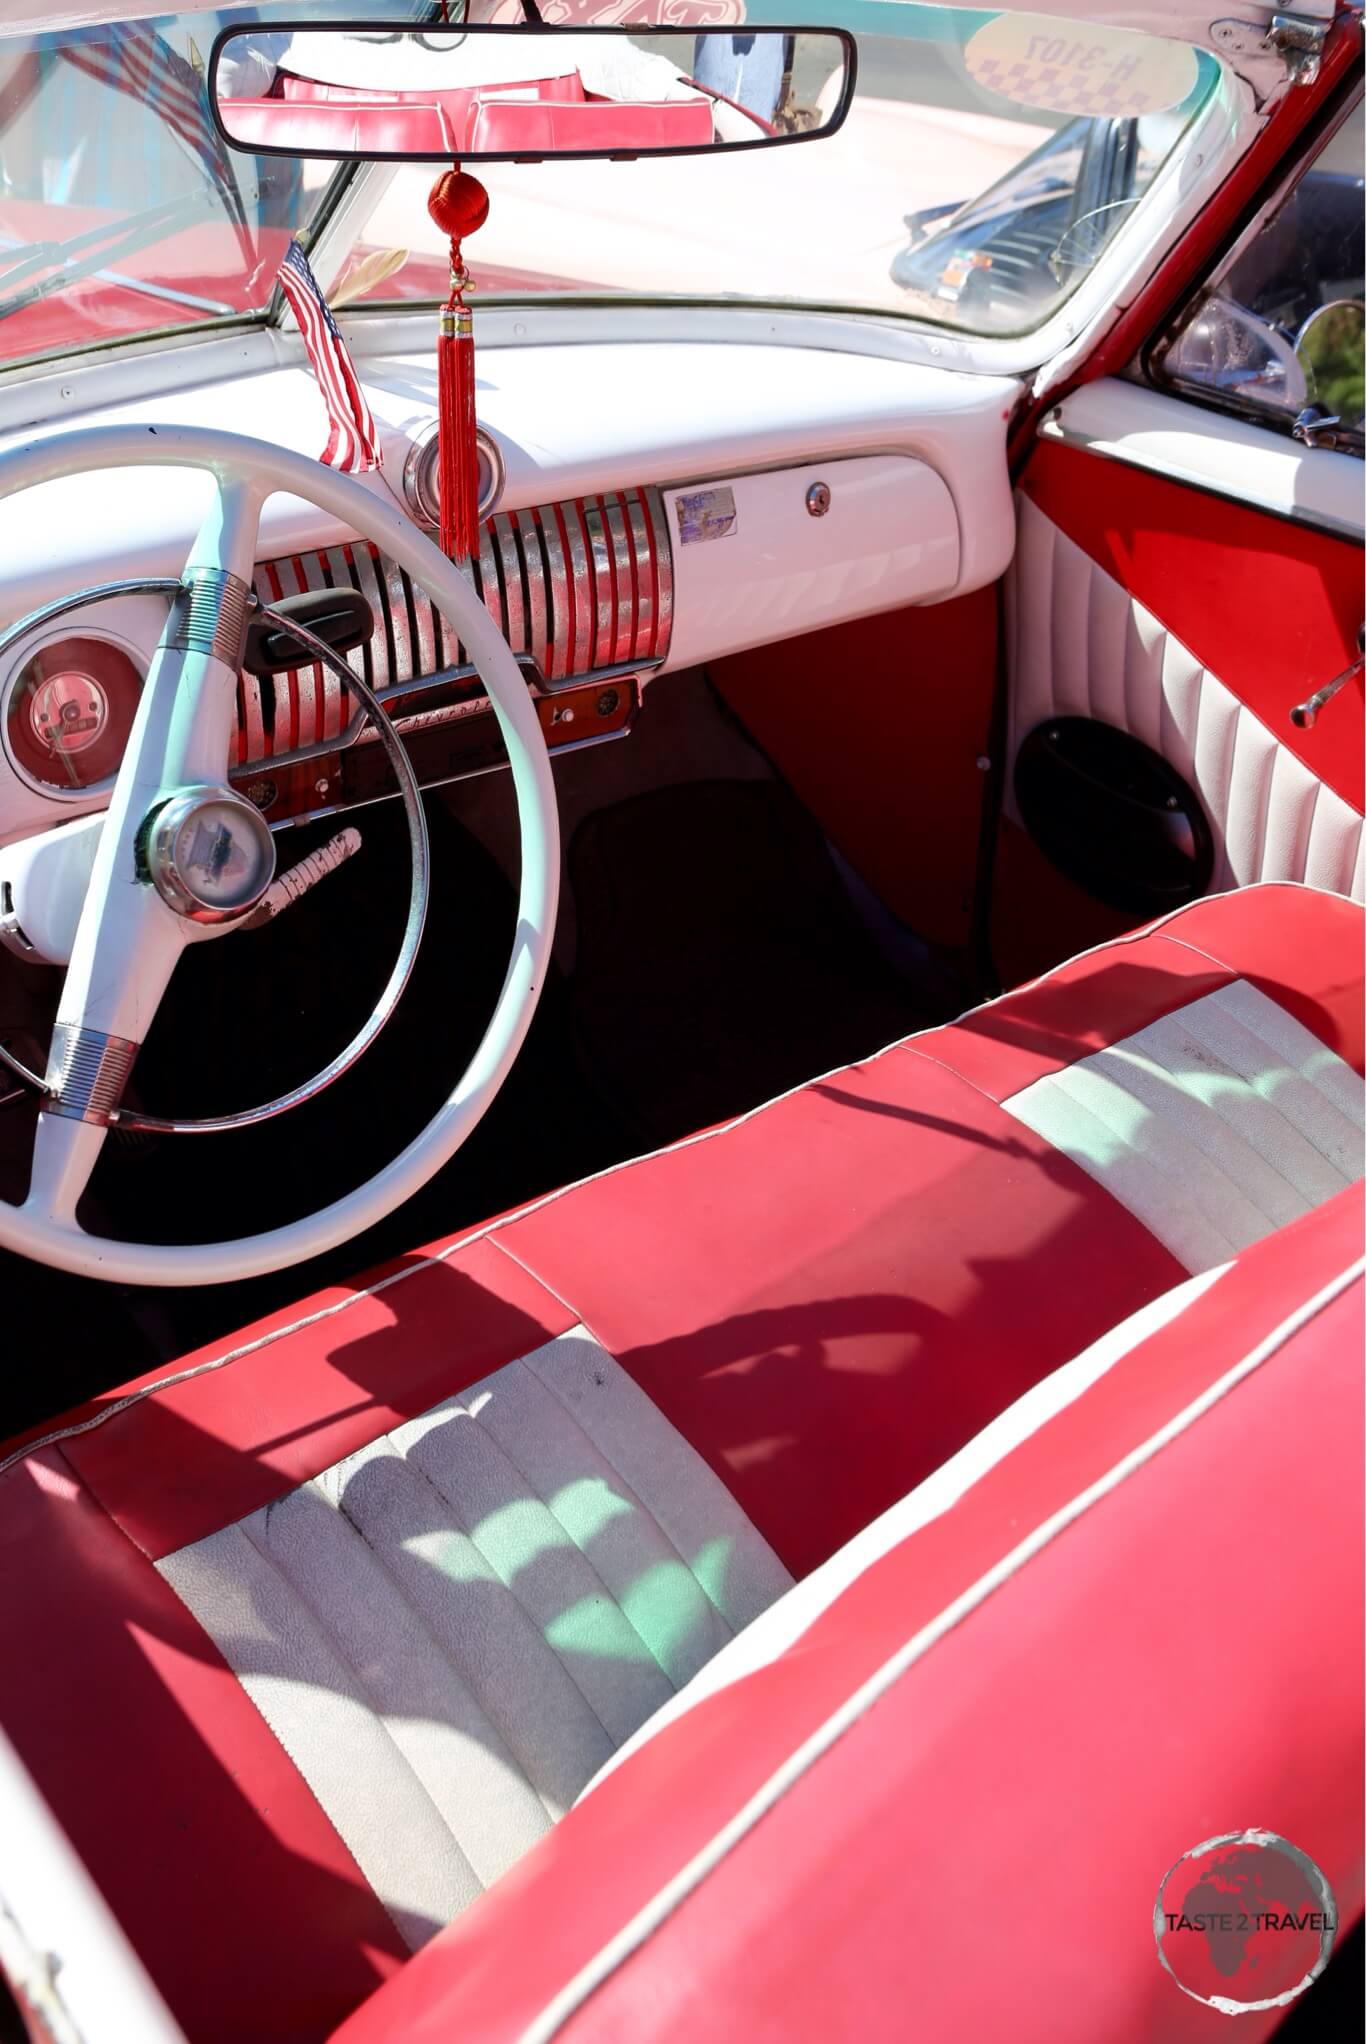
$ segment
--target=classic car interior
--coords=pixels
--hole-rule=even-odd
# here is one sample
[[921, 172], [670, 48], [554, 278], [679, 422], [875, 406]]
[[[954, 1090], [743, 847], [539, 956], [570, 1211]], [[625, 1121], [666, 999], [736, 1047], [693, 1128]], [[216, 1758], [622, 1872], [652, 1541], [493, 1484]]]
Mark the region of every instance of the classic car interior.
[[[1197, 2039], [1222, 2018], [1153, 1926], [1153, 1892], [1186, 1847], [1262, 1824], [1312, 1857], [1337, 1913], [1313, 1966], [1260, 1951], [1238, 2036], [1303, 2038], [1360, 2012], [1362, 1671], [1340, 1649], [1360, 1624], [1363, 1105], [1362, 40], [1359, 8], [1229, 23], [1178, 0], [1125, 10], [687, 6], [384, 4], [49, 8], [0, 5], [0, 1258], [8, 1339], [0, 1472], [0, 2038], [369, 2044], [439, 2038], [888, 2037], [967, 2037]], [[489, 196], [463, 243], [431, 185], [454, 164]], [[469, 547], [449, 543], [456, 482], [474, 509]]]

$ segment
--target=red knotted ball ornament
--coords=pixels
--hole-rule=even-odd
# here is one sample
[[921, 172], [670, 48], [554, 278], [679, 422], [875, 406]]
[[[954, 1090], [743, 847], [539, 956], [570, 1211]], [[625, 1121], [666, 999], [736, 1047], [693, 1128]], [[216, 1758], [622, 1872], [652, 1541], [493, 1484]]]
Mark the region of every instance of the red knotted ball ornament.
[[487, 191], [477, 178], [457, 168], [443, 172], [436, 180], [428, 198], [428, 211], [435, 224], [452, 242], [452, 268], [457, 268], [459, 244], [464, 237], [478, 230], [487, 220], [490, 202]]
[[439, 420], [438, 489], [440, 504], [439, 538], [443, 551], [459, 562], [478, 550], [478, 454], [476, 430], [472, 316], [462, 297], [471, 280], [462, 258], [462, 240], [483, 225], [489, 213], [489, 194], [477, 179], [456, 167], [439, 175], [428, 199], [428, 212], [439, 230], [450, 239], [451, 290], [440, 316], [438, 343], [438, 408]]

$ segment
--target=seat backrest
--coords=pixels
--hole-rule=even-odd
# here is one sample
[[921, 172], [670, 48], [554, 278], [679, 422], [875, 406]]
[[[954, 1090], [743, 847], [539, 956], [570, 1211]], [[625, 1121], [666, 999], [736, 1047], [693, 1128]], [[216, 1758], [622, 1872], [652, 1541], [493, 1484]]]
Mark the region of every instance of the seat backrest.
[[[764, 1615], [655, 1721], [525, 1860], [344, 2022], [335, 2044], [568, 2037], [899, 2037], [940, 2038], [1171, 2040], [1203, 2033], [1212, 2017], [1162, 1970], [1154, 1943], [1153, 1908], [1166, 1870], [1210, 1835], [1256, 1824], [1281, 1833], [1325, 1870], [1344, 1927], [1361, 1912], [1362, 1688], [1358, 1640], [1361, 1610], [1362, 1188], [1358, 1187], [1147, 1308], [1029, 1393], [949, 1463]], [[1282, 2011], [1245, 2016], [1240, 2038], [1267, 2036]]]

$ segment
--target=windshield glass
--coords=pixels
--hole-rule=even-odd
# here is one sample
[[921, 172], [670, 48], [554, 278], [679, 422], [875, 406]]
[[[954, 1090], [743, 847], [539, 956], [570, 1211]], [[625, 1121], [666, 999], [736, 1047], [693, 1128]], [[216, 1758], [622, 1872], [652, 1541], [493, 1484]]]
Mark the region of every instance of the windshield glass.
[[[852, 27], [858, 39], [858, 92], [843, 130], [812, 148], [660, 160], [485, 165], [491, 217], [466, 253], [483, 301], [541, 297], [729, 300], [842, 308], [985, 333], [1023, 333], [1046, 320], [1122, 231], [1219, 76], [1213, 59], [1182, 45], [1033, 16], [870, 0], [651, 0], [631, 17], [698, 24], [695, 74], [780, 128], [808, 125], [832, 81], [746, 60], [754, 44], [730, 23]], [[337, 0], [277, 0], [277, 4], [168, 14], [143, 22], [0, 40], [0, 365], [157, 332], [268, 314], [291, 235], [309, 245], [350, 169], [242, 154], [220, 143], [208, 111], [204, 74], [219, 29], [254, 25], [252, 93], [283, 86], [290, 39], [273, 24], [337, 20]], [[355, 239], [331, 288], [335, 304], [413, 303], [445, 296], [446, 250], [425, 208], [431, 164], [365, 173]], [[542, 15], [576, 27], [620, 15], [620, 0], [543, 0]], [[442, 16], [433, 0], [366, 0], [357, 17], [409, 22]], [[449, 0], [449, 19], [521, 21], [522, 0]]]
[[217, 28], [242, 19], [299, 18], [324, 11], [315, 0], [290, 0], [283, 7], [205, 11], [0, 40], [0, 365], [153, 333], [263, 314], [272, 304], [278, 270], [292, 234], [306, 240], [332, 180], [328, 168], [230, 152], [217, 140], [204, 79]]
[[[544, 293], [796, 303], [907, 317], [981, 333], [1028, 332], [1059, 307], [1126, 224], [1219, 78], [1215, 59], [1184, 45], [1033, 16], [910, 4], [910, 0], [747, 0], [745, 22], [796, 27], [837, 22], [858, 37], [858, 88], [845, 126], [813, 148], [675, 161], [485, 165], [479, 173], [493, 198], [489, 221], [465, 252], [484, 298]], [[430, 167], [402, 166], [374, 205], [364, 230], [367, 246], [409, 251], [403, 266], [362, 295], [372, 300], [438, 296], [445, 284], [442, 241], [425, 214]], [[746, 74], [744, 35], [705, 32], [705, 62], [721, 88], [776, 124], [802, 125], [828, 88], [821, 77]], [[690, 4], [700, 22], [723, 18], [727, 0], [655, 0], [671, 22]]]

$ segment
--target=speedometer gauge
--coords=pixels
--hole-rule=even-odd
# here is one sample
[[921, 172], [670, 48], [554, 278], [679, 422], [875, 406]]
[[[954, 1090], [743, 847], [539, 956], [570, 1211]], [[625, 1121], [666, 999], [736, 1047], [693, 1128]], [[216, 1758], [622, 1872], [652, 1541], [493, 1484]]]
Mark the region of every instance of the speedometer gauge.
[[71, 757], [97, 743], [108, 722], [108, 699], [99, 681], [91, 674], [79, 669], [64, 669], [39, 684], [29, 700], [30, 723], [39, 744], [58, 757]]
[[115, 773], [134, 718], [142, 677], [127, 652], [105, 639], [84, 636], [62, 638], [38, 649], [20, 669], [11, 688], [6, 711], [6, 738], [15, 763], [30, 779], [48, 787], [65, 790], [84, 789]]

